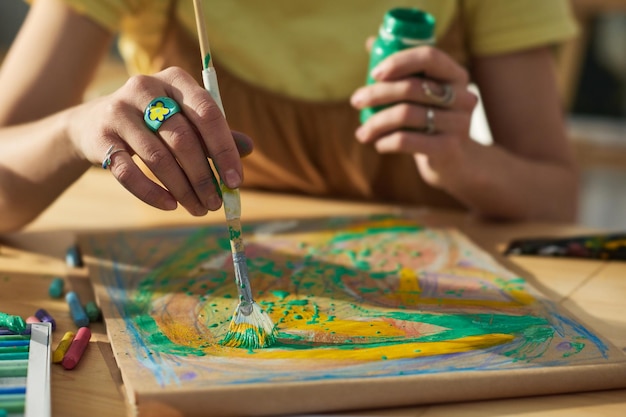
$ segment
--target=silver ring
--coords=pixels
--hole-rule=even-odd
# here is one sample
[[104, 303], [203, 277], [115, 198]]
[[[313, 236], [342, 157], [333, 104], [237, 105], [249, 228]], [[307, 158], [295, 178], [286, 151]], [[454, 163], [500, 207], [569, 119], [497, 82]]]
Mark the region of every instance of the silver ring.
[[114, 145], [111, 145], [108, 149], [106, 153], [102, 163], [102, 167], [103, 169], [107, 169], [111, 164], [111, 158], [115, 153], [122, 152], [127, 152], [127, 150], [122, 148], [114, 149]]
[[428, 97], [436, 104], [444, 106], [448, 106], [452, 104], [455, 98], [455, 92], [451, 85], [447, 84], [442, 84], [443, 91], [441, 95], [435, 94], [429, 86], [427, 81], [423, 81], [421, 84], [425, 95]]
[[433, 108], [429, 107], [426, 112], [426, 124], [425, 133], [427, 134], [431, 134], [435, 133], [436, 128], [435, 127], [435, 113]]

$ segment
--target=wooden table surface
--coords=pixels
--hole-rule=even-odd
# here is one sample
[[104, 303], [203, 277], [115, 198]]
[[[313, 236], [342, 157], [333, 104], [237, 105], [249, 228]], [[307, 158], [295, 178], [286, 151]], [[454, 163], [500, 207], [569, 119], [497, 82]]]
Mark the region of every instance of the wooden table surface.
[[[54, 348], [66, 330], [76, 330], [64, 300], [51, 299], [48, 294], [49, 283], [55, 276], [65, 276], [84, 303], [93, 297], [85, 269], [68, 267], [65, 262], [65, 251], [74, 241], [76, 234], [112, 230], [217, 223], [223, 222], [223, 212], [210, 213], [204, 218], [193, 218], [182, 209], [171, 212], [161, 212], [140, 202], [123, 189], [107, 171], [93, 168], [63, 195], [38, 219], [23, 232], [0, 236], [0, 311], [28, 317], [39, 308], [46, 308], [57, 320], [57, 330], [52, 334]], [[242, 192], [243, 222], [256, 220], [361, 214], [408, 210], [415, 212], [429, 225], [449, 225], [457, 227], [508, 267], [521, 273], [542, 291], [557, 300], [579, 318], [626, 352], [626, 263], [615, 262], [521, 257], [503, 258], [498, 254], [510, 239], [526, 236], [567, 235], [590, 231], [571, 225], [485, 223], [466, 214], [386, 205], [374, 205], [252, 192]], [[52, 364], [52, 416], [130, 416], [130, 408], [126, 406], [122, 382], [102, 323], [91, 325], [93, 338], [78, 367], [70, 372]], [[626, 415], [626, 389], [618, 390], [452, 404], [431, 405], [390, 410], [360, 411], [351, 414], [373, 416], [507, 416], [609, 416], [622, 417]], [[155, 416], [168, 417], [166, 413], [155, 411]]]

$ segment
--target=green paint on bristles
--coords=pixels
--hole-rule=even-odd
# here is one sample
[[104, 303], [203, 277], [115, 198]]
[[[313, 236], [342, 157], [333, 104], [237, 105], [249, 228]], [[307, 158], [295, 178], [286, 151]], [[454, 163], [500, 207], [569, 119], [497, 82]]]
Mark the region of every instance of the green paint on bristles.
[[209, 68], [211, 60], [211, 56], [208, 52], [204, 58], [204, 68], [207, 69]]
[[261, 328], [254, 329], [248, 325], [240, 324], [242, 325], [233, 325], [220, 343], [225, 346], [247, 349], [259, 349], [268, 347], [276, 343], [276, 331], [269, 334], [267, 333]]
[[245, 315], [241, 310], [241, 304], [237, 307], [229, 325], [228, 331], [219, 344], [230, 347], [249, 349], [258, 349], [268, 347], [276, 343], [278, 332], [277, 327], [266, 313], [254, 302], [252, 304], [252, 310], [249, 315]]

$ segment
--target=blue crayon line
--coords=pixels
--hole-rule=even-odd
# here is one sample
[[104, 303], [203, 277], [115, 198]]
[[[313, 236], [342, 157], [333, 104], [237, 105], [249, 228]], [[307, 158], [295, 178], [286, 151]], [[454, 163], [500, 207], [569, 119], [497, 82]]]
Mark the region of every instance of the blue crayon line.
[[24, 386], [14, 386], [12, 387], [0, 387], [0, 396], [4, 396], [14, 394], [25, 394], [26, 392], [26, 387]]
[[0, 338], [0, 347], [4, 347], [23, 346], [27, 346], [31, 343], [29, 339], [13, 339], [5, 340], [2, 338]]

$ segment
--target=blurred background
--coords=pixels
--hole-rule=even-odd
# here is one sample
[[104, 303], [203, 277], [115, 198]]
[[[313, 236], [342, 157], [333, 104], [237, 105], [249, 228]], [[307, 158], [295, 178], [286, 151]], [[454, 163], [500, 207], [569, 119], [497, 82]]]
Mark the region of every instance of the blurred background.
[[[580, 25], [580, 36], [566, 45], [558, 52], [558, 66], [570, 137], [582, 168], [579, 223], [583, 225], [596, 228], [626, 231], [626, 0], [571, 0], [573, 10]], [[0, 62], [15, 36], [29, 7], [21, 0], [1, 0], [0, 5]], [[126, 72], [113, 49], [109, 60], [103, 65], [87, 98], [115, 90], [125, 80]], [[482, 131], [473, 127], [475, 134], [488, 136], [488, 131]], [[477, 112], [477, 125], [480, 125], [480, 108]]]

